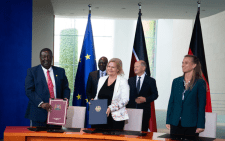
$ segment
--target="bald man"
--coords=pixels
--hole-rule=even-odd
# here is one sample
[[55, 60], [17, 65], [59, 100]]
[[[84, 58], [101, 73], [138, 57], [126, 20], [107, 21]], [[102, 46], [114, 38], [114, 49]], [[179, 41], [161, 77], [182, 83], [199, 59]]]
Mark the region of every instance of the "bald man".
[[158, 98], [158, 93], [155, 79], [145, 74], [146, 64], [143, 60], [139, 60], [141, 61], [136, 62], [134, 66], [134, 71], [136, 75], [135, 77], [131, 77], [128, 81], [130, 88], [130, 98], [127, 108], [130, 108], [143, 109], [142, 127], [142, 131], [148, 131], [149, 122], [151, 115], [151, 110], [150, 103]]
[[89, 75], [87, 83], [86, 92], [88, 99], [89, 102], [90, 100], [95, 98], [97, 91], [97, 87], [99, 78], [107, 75], [106, 71], [106, 67], [108, 62], [108, 59], [105, 57], [101, 57], [98, 62], [98, 64], [99, 70], [95, 71], [89, 73]]

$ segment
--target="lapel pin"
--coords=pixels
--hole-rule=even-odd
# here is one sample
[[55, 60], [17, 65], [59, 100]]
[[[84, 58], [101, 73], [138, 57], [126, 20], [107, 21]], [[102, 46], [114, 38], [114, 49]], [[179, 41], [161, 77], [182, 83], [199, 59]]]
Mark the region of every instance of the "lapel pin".
[[57, 74], [56, 77], [58, 76]]

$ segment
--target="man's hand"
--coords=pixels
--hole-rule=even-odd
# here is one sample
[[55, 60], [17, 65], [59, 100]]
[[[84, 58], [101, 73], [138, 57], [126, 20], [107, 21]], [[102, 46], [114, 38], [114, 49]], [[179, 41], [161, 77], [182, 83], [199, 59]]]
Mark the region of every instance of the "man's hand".
[[108, 117], [111, 111], [112, 110], [108, 107], [106, 112], [107, 116]]
[[166, 128], [170, 130], [170, 124], [166, 124]]
[[202, 128], [197, 128], [196, 131], [196, 133], [200, 133], [204, 131], [204, 129]]
[[[69, 108], [69, 102], [68, 100], [67, 109]], [[67, 100], [69, 99], [65, 98], [63, 99]]]
[[146, 98], [141, 96], [139, 98], [138, 96], [135, 100], [136, 103], [139, 104], [146, 102]]
[[135, 101], [138, 105], [139, 104], [141, 103], [140, 100], [140, 99], [136, 98]]
[[48, 103], [43, 103], [39, 106], [42, 108], [48, 111], [48, 112], [51, 111], [52, 111], [52, 106]]

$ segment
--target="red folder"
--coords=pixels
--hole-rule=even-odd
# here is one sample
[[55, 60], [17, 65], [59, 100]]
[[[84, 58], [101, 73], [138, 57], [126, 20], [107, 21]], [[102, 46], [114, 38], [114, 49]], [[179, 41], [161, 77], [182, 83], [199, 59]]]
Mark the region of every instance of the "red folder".
[[60, 125], [65, 125], [66, 123], [67, 108], [68, 100], [58, 99], [51, 99], [50, 97], [49, 102], [49, 103], [53, 108], [51, 112], [49, 111], [48, 113], [47, 124]]

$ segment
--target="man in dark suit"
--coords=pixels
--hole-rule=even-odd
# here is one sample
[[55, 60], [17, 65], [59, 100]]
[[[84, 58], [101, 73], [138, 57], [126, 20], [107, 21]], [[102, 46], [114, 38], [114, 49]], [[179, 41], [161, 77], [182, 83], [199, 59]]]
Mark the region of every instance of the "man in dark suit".
[[47, 48], [45, 48], [41, 50], [40, 55], [40, 59], [41, 65], [36, 66], [28, 69], [27, 71], [27, 75], [25, 81], [25, 88], [26, 94], [29, 99], [29, 101], [25, 116], [25, 118], [27, 118], [31, 120], [31, 125], [34, 126], [49, 126], [46, 124], [47, 118], [47, 112], [53, 109], [52, 108], [52, 107], [49, 103], [49, 98], [69, 99], [70, 97], [70, 90], [68, 86], [68, 81], [63, 68], [56, 67], [51, 65], [53, 56], [51, 50]]
[[106, 70], [107, 62], [108, 64], [108, 59], [105, 57], [101, 57], [98, 62], [98, 64], [99, 70], [95, 71], [89, 73], [89, 75], [86, 88], [86, 92], [88, 99], [88, 101], [93, 100], [95, 98], [97, 91], [97, 87], [99, 78], [103, 76], [106, 76], [107, 75]]
[[129, 79], [128, 82], [128, 83], [130, 87], [130, 98], [127, 108], [132, 108], [143, 109], [142, 129], [142, 131], [148, 131], [149, 122], [151, 115], [151, 108], [150, 103], [158, 98], [158, 93], [155, 79], [145, 74], [146, 64], [143, 60], [139, 60], [141, 61], [136, 62], [134, 66], [134, 71], [136, 75], [136, 76]]

